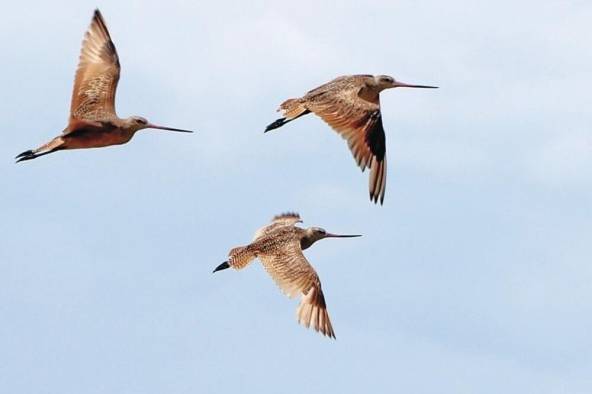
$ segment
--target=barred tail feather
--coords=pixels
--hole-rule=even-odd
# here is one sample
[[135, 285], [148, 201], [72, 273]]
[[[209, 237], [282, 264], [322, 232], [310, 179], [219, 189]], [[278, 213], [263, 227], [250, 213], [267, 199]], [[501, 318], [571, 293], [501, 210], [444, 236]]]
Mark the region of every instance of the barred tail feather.
[[228, 264], [233, 268], [238, 270], [243, 268], [247, 266], [250, 262], [256, 258], [256, 256], [248, 246], [237, 247], [232, 249], [229, 253], [229, 257]]
[[278, 110], [283, 112], [284, 117], [278, 119], [270, 124], [266, 127], [265, 132], [278, 128], [289, 122], [307, 114], [311, 112], [303, 105], [299, 99], [288, 99], [281, 104]]
[[300, 99], [288, 99], [281, 104], [278, 111], [282, 111], [285, 118], [292, 120], [304, 115], [310, 112], [302, 103]]
[[20, 162], [34, 159], [44, 155], [48, 154], [64, 149], [62, 146], [64, 142], [61, 137], [57, 137], [48, 143], [36, 149], [24, 151], [15, 157], [16, 163]]

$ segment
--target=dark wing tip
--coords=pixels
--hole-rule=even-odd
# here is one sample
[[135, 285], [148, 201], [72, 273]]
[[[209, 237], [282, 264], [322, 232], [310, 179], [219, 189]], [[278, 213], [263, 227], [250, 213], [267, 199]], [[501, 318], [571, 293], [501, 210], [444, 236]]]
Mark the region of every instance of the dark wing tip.
[[336, 340], [336, 336], [332, 328], [332, 326], [329, 331], [325, 334], [324, 335], [331, 339], [331, 338], [335, 340]]
[[369, 192], [370, 200], [376, 204], [380, 203], [382, 206], [384, 200], [386, 188], [386, 160], [385, 156], [382, 160], [379, 160], [375, 157], [373, 157], [369, 180], [370, 182], [369, 188]]
[[382, 122], [381, 110], [377, 110], [368, 114], [363, 120], [364, 124], [368, 125], [366, 128], [364, 137], [366, 145], [368, 146], [370, 150], [376, 157], [378, 161], [382, 161], [386, 153], [386, 143], [385, 134]]
[[119, 59], [116, 48], [111, 37], [108, 29], [106, 23], [102, 14], [97, 7], [94, 12], [90, 27], [86, 34], [89, 35], [92, 30], [97, 29], [99, 34], [105, 41], [103, 48], [101, 49], [102, 55], [100, 56], [107, 55], [108, 61], [113, 62], [115, 66], [119, 69], [120, 67]]
[[369, 196], [370, 194], [370, 201], [376, 204], [378, 204], [383, 205], [384, 199], [384, 194], [380, 194], [376, 193], [376, 195], [374, 192], [370, 191]]
[[93, 16], [93, 20], [102, 25], [105, 26], [104, 18], [103, 18], [102, 14], [98, 8], [97, 7], [94, 11]]
[[318, 326], [314, 329], [321, 332], [325, 336], [331, 338], [336, 339], [335, 333], [330, 319], [323, 291], [322, 290], [319, 284], [319, 288], [317, 292], [315, 292], [315, 296], [313, 304], [318, 308], [321, 308], [321, 313], [325, 314], [325, 326]]
[[102, 14], [98, 8], [96, 8], [94, 12], [92, 22], [91, 24], [96, 24], [102, 32], [108, 39], [110, 42], [111, 40], [110, 34], [107, 28], [106, 23]]

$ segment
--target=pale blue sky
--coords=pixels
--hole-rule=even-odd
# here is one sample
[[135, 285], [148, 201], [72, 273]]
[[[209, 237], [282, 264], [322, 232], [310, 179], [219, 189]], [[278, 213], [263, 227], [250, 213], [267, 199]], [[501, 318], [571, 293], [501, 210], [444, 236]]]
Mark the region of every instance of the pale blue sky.
[[[467, 1], [341, 2], [219, 2], [22, 1], [4, 5], [0, 28], [3, 138], [0, 147], [0, 207], [0, 393], [330, 393], [592, 393], [592, 116], [590, 112], [592, 5], [587, 1], [471, 2]], [[120, 116], [142, 115], [155, 122], [199, 131], [193, 136], [144, 130], [129, 145], [98, 150], [61, 152], [15, 166], [11, 158], [59, 133], [65, 125], [80, 44], [95, 6], [102, 10], [120, 55], [123, 70], [116, 103]], [[278, 104], [340, 74], [385, 72], [403, 81], [439, 85], [439, 91], [391, 90], [381, 95], [390, 169], [384, 207], [368, 202], [367, 175], [360, 173], [341, 139], [313, 115], [266, 135], [261, 132], [275, 117]], [[338, 340], [334, 342], [295, 324], [296, 302], [283, 297], [258, 263], [241, 272], [210, 273], [232, 247], [249, 242], [254, 231], [276, 213], [299, 210], [307, 226], [318, 225], [335, 232], [365, 234], [361, 239], [321, 241], [305, 253], [320, 274]]]

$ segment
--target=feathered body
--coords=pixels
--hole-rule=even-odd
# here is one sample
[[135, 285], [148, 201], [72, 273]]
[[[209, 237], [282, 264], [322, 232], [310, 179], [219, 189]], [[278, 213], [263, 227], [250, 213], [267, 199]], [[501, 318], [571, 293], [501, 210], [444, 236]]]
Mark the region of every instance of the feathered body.
[[266, 132], [282, 126], [287, 123], [311, 112], [319, 116], [344, 138], [358, 165], [363, 170], [370, 168], [369, 191], [371, 201], [383, 203], [386, 185], [386, 145], [381, 113], [379, 95], [382, 90], [397, 87], [411, 87], [432, 88], [432, 86], [418, 85], [412, 85], [399, 82], [390, 76], [380, 75], [376, 76], [363, 74], [344, 76], [339, 77], [310, 91], [300, 98], [289, 99], [283, 102], [278, 110], [282, 112], [284, 117], [273, 122], [266, 128]]
[[95, 11], [91, 24], [84, 37], [74, 84], [71, 102], [70, 115], [68, 124], [61, 134], [45, 144], [37, 148], [23, 152], [16, 157], [17, 162], [34, 159], [40, 156], [61, 150], [74, 149], [96, 148], [124, 144], [131, 140], [137, 131], [147, 128], [154, 128], [175, 131], [189, 132], [191, 131], [158, 126], [151, 124], [144, 118], [136, 116], [123, 119], [118, 117], [115, 110], [115, 96], [120, 74], [120, 66], [118, 54], [99, 9]]
[[299, 214], [289, 213], [276, 216], [269, 225], [257, 230], [254, 239], [249, 245], [233, 248], [229, 253], [229, 259], [218, 267], [215, 271], [231, 267], [238, 270], [245, 267], [256, 258], [260, 260], [266, 270], [284, 293], [290, 297], [301, 295], [302, 299], [297, 311], [297, 321], [307, 327], [311, 327], [324, 335], [335, 338], [335, 334], [327, 311], [326, 304], [319, 277], [302, 252], [318, 240], [329, 237], [351, 237], [356, 236], [328, 234], [325, 230], [315, 227], [304, 229], [294, 225], [301, 222]]

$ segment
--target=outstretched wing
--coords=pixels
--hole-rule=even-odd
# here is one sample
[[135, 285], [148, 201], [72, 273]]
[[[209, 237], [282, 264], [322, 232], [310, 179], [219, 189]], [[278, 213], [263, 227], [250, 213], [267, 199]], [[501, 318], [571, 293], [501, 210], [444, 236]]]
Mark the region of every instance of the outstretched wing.
[[345, 139], [358, 165], [363, 171], [367, 168], [371, 169], [369, 185], [370, 200], [382, 203], [384, 199], [386, 180], [386, 156], [385, 135], [383, 127], [378, 94], [366, 94], [364, 81], [367, 76], [352, 76], [339, 78], [308, 93], [304, 98], [307, 109], [318, 115]]
[[254, 236], [253, 241], [255, 241], [268, 234], [280, 227], [285, 226], [292, 226], [297, 223], [301, 223], [302, 221], [299, 214], [294, 212], [287, 212], [274, 216], [271, 223], [257, 230]]
[[85, 35], [81, 50], [78, 68], [76, 73], [71, 104], [70, 122], [71, 126], [81, 121], [94, 121], [111, 118], [116, 116], [114, 103], [117, 85], [120, 74], [120, 66], [116, 49], [111, 39], [103, 18], [98, 9], [96, 9], [91, 24]]
[[301, 223], [302, 221], [299, 214], [295, 212], [286, 212], [281, 214], [280, 214], [273, 217], [272, 222], [272, 223], [276, 223], [286, 225], [293, 225], [297, 223]]
[[312, 327], [323, 335], [335, 338], [335, 334], [333, 330], [327, 310], [324, 295], [322, 291], [320, 279], [301, 251], [300, 242], [297, 238], [292, 238], [280, 248], [272, 248], [260, 251], [257, 255], [266, 270], [285, 294], [291, 297], [301, 294], [302, 298], [297, 311], [297, 318], [299, 323], [307, 327]]

